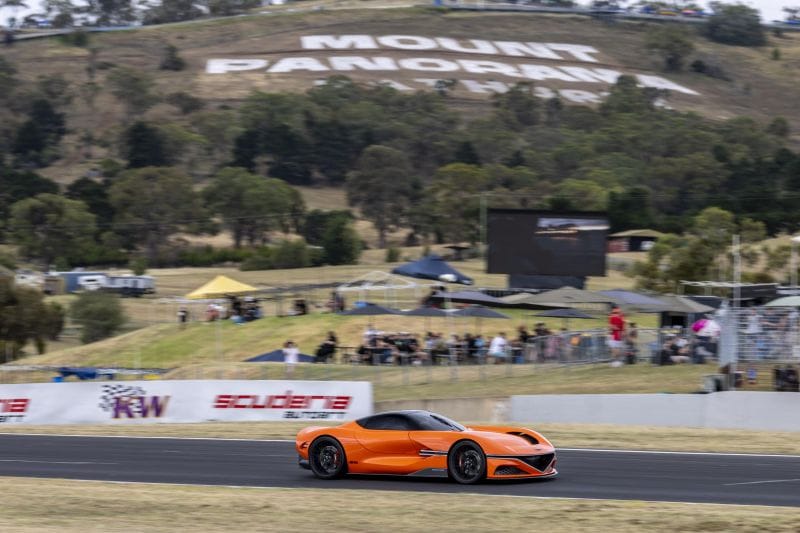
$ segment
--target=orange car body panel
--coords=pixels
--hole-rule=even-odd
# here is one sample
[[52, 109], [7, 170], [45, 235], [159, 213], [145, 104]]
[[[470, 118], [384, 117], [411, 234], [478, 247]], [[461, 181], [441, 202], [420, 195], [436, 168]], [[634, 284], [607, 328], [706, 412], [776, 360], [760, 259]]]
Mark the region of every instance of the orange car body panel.
[[[528, 428], [509, 426], [473, 426], [464, 431], [415, 431], [366, 429], [352, 421], [335, 427], [310, 427], [302, 430], [297, 434], [296, 448], [301, 460], [308, 461], [308, 451], [311, 444], [318, 437], [329, 436], [338, 440], [344, 449], [347, 462], [347, 472], [353, 474], [372, 474], [405, 475], [437, 473], [445, 474], [447, 469], [447, 453], [455, 443], [464, 440], [474, 441], [483, 449], [487, 459], [487, 479], [550, 477], [556, 475], [554, 447], [544, 436]], [[522, 459], [551, 454], [553, 460], [537, 463], [540, 469]]]

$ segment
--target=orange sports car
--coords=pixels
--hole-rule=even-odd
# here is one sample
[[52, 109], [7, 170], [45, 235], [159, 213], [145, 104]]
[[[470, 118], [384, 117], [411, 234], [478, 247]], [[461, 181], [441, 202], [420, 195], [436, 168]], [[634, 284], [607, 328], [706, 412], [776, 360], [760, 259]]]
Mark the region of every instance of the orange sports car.
[[298, 432], [296, 443], [300, 466], [311, 470], [318, 478], [331, 479], [348, 474], [371, 474], [425, 476], [447, 476], [460, 483], [469, 484], [488, 479], [513, 479], [554, 477], [557, 473], [555, 448], [544, 436], [528, 428], [499, 426], [478, 426], [466, 427], [443, 416], [426, 411], [411, 410], [382, 413], [348, 422], [335, 427], [309, 427]]

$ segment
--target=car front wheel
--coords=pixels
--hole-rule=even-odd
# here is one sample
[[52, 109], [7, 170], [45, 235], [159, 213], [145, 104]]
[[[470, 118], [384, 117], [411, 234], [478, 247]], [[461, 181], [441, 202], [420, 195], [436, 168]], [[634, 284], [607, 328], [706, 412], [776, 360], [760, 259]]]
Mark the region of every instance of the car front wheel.
[[311, 444], [309, 451], [309, 463], [312, 471], [315, 476], [321, 479], [334, 479], [340, 477], [346, 473], [346, 459], [344, 451], [340, 443], [335, 439], [331, 437], [320, 437]]
[[460, 483], [465, 484], [473, 484], [479, 482], [485, 478], [487, 469], [486, 461], [486, 457], [483, 451], [477, 443], [470, 441], [462, 441], [453, 446], [448, 455], [448, 472], [451, 478]]

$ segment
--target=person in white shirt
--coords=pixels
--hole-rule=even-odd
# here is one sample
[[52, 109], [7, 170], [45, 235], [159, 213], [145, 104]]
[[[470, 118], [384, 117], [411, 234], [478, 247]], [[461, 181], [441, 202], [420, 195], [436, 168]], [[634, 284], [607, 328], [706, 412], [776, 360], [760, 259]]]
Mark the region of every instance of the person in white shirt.
[[289, 378], [293, 375], [295, 367], [299, 360], [299, 350], [294, 342], [289, 339], [284, 345], [283, 352], [284, 358], [284, 362], [286, 366], [286, 377]]
[[505, 333], [501, 332], [491, 340], [489, 348], [488, 356], [492, 358], [494, 363], [500, 360], [504, 360], [508, 355], [507, 351], [508, 343], [505, 337]]

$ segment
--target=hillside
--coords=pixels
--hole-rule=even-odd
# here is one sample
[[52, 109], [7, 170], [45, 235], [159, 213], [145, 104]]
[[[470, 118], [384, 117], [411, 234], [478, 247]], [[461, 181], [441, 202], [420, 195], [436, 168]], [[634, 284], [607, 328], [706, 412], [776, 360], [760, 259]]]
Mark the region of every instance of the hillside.
[[[67, 112], [68, 130], [63, 158], [43, 173], [68, 182], [108, 153], [114, 155], [113, 142], [86, 155], [77, 148], [81, 130], [91, 130], [96, 138], [107, 139], [119, 130], [124, 110], [104, 86], [103, 79], [113, 67], [126, 66], [150, 72], [161, 95], [183, 91], [222, 108], [242, 100], [254, 89], [271, 92], [306, 90], [318, 80], [340, 73], [361, 81], [383, 81], [403, 90], [426, 89], [439, 80], [457, 80], [447, 88], [456, 106], [480, 112], [474, 103], [485, 101], [492, 92], [519, 81], [533, 81], [540, 96], [551, 96], [558, 90], [567, 103], [597, 103], [618, 73], [637, 75], [644, 85], [672, 88], [666, 104], [676, 109], [694, 111], [716, 120], [747, 114], [763, 123], [776, 116], [784, 116], [800, 132], [800, 114], [795, 104], [800, 96], [796, 83], [800, 70], [800, 34], [771, 37], [769, 46], [756, 49], [718, 45], [697, 36], [693, 57], [715, 65], [727, 80], [691, 72], [663, 74], [657, 58], [644, 51], [643, 41], [654, 23], [624, 22], [609, 23], [586, 18], [537, 14], [449, 13], [420, 8], [408, 9], [321, 10], [312, 12], [283, 12], [91, 35], [89, 47], [71, 46], [56, 38], [19, 42], [2, 54], [17, 67], [19, 78], [32, 81], [43, 75], [62, 74], [73, 97]], [[185, 71], [158, 70], [167, 44], [174, 45], [186, 63]], [[149, 110], [144, 118], [157, 122], [174, 119], [178, 112], [171, 106], [162, 103]], [[89, 98], [87, 68], [92, 64], [100, 91]], [[781, 60], [770, 60], [773, 48], [780, 48]]]

